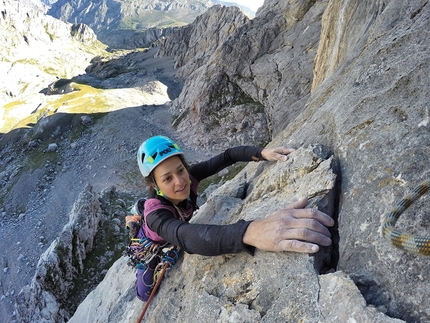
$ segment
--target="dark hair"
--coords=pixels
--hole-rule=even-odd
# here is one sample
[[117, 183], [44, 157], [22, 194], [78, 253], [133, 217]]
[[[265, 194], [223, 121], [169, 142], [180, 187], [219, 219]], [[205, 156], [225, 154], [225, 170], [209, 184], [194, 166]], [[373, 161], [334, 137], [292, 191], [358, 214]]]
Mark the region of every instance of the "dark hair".
[[[155, 167], [150, 173], [147, 177], [144, 178], [146, 185], [147, 183], [148, 189], [148, 196], [149, 198], [153, 198], [157, 196], [156, 192], [152, 185], [154, 182], [155, 184], [154, 171]], [[175, 155], [170, 157], [178, 156], [185, 168], [189, 171], [189, 165], [186, 161], [183, 155]]]

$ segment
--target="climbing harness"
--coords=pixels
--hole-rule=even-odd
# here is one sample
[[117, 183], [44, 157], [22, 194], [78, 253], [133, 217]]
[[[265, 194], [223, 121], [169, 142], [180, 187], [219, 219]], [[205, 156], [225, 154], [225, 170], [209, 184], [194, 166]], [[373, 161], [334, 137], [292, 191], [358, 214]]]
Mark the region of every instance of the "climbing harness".
[[143, 238], [132, 238], [130, 244], [124, 252], [124, 255], [129, 257], [128, 264], [130, 266], [146, 271], [150, 269], [149, 265], [155, 258], [159, 259], [157, 266], [155, 268], [153, 276], [153, 283], [155, 285], [147, 301], [138, 321], [140, 323], [143, 318], [150, 303], [166, 271], [174, 266], [179, 258], [179, 247], [176, 246], [169, 243], [159, 244], [145, 237]]
[[[171, 269], [175, 265], [179, 258], [180, 247], [167, 243], [158, 243], [148, 237], [144, 229], [144, 212], [146, 200], [141, 198], [135, 205], [131, 211], [134, 216], [126, 216], [126, 225], [130, 232], [130, 242], [124, 252], [124, 256], [128, 257], [128, 265], [135, 268], [139, 271], [136, 275], [138, 279], [136, 287], [138, 298], [146, 303], [138, 321], [140, 323], [144, 316], [167, 270]], [[189, 217], [181, 209], [174, 205], [180, 219], [184, 221]], [[193, 202], [191, 211], [195, 210]]]
[[401, 200], [398, 203], [394, 209], [384, 217], [382, 227], [382, 236], [390, 242], [393, 246], [406, 251], [420, 255], [430, 256], [430, 234], [420, 236], [411, 234], [397, 230], [394, 227], [396, 222], [402, 213], [415, 201], [429, 191], [430, 185], [430, 179], [428, 179], [417, 186]]
[[136, 269], [148, 270], [149, 264], [154, 258], [158, 257], [160, 261], [154, 272], [154, 281], [161, 270], [160, 267], [166, 263], [169, 264], [168, 270], [175, 265], [179, 257], [179, 247], [176, 246], [169, 243], [159, 244], [145, 237], [141, 239], [137, 238], [132, 238], [130, 244], [124, 252], [124, 255], [129, 257], [127, 265], [137, 268]]

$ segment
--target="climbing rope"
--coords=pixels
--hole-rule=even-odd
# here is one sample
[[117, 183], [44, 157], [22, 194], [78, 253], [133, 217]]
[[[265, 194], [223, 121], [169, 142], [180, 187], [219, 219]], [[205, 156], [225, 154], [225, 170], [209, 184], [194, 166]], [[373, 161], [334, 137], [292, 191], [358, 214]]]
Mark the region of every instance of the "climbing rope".
[[399, 201], [395, 208], [394, 208], [384, 217], [382, 225], [382, 236], [386, 239], [393, 245], [398, 248], [419, 255], [430, 256], [430, 234], [421, 236], [411, 234], [397, 230], [394, 227], [396, 222], [402, 213], [415, 201], [429, 191], [430, 185], [430, 180], [428, 179], [417, 186], [408, 194]]

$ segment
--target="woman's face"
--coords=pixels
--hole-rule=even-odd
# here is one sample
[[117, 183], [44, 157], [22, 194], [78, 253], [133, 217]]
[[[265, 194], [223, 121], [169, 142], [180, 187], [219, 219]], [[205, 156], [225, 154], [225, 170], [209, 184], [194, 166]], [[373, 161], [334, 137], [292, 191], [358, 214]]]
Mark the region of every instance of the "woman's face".
[[188, 172], [181, 160], [178, 156], [172, 156], [159, 164], [154, 170], [154, 178], [158, 187], [164, 194], [167, 199], [171, 201], [175, 205], [184, 200], [188, 198], [190, 194], [190, 181]]

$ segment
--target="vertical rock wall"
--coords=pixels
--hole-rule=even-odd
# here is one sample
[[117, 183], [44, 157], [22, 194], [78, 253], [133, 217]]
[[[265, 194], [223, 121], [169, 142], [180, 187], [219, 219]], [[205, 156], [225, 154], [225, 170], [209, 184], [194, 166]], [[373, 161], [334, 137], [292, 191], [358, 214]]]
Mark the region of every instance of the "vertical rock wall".
[[[407, 192], [429, 177], [430, 171], [427, 162], [430, 158], [429, 103], [429, 80], [427, 75], [430, 71], [429, 29], [430, 7], [427, 1], [331, 1], [323, 17], [323, 32], [315, 63], [314, 91], [302, 114], [282, 136], [296, 147], [317, 140], [333, 148], [339, 162], [341, 184], [339, 210], [339, 268], [349, 274], [365, 297], [367, 302], [392, 316], [404, 319], [408, 322], [425, 322], [430, 320], [429, 268], [430, 262], [428, 258], [398, 250], [381, 237], [380, 226], [383, 218]], [[397, 226], [400, 230], [421, 235], [429, 232], [428, 210], [430, 201], [428, 196], [424, 196], [399, 218]]]
[[17, 298], [17, 319], [21, 322], [66, 322], [69, 314], [60, 307], [64, 304], [78, 274], [83, 272], [83, 261], [92, 249], [94, 237], [98, 230], [102, 214], [97, 196], [88, 185], [80, 195], [71, 212], [69, 222], [63, 229], [57, 240], [54, 241], [41, 257], [38, 263], [35, 275], [30, 285], [23, 288]]
[[[429, 104], [429, 6], [428, 1], [349, 1], [334, 0], [330, 1], [275, 1], [265, 5], [256, 18], [240, 27], [217, 48], [206, 65], [199, 67], [186, 82], [182, 94], [173, 104], [175, 111], [190, 110], [180, 116], [177, 125], [187, 142], [213, 148], [220, 148], [238, 143], [255, 143], [249, 134], [258, 128], [273, 139], [272, 145], [285, 143], [295, 147], [320, 142], [333, 151], [340, 168], [339, 178], [341, 182], [338, 207], [339, 237], [339, 268], [349, 274], [369, 303], [392, 316], [413, 322], [430, 321], [429, 311], [428, 259], [396, 250], [380, 236], [379, 227], [384, 216], [406, 192], [429, 176]], [[234, 93], [246, 96], [264, 107], [266, 122], [261, 130], [256, 122], [251, 129], [241, 128], [246, 134], [230, 133], [231, 123], [225, 122], [214, 129], [204, 126], [210, 116], [237, 106]], [[399, 221], [398, 226], [415, 234], [425, 234], [429, 228], [425, 213], [428, 208], [428, 197], [424, 196]], [[209, 138], [226, 138], [217, 145], [202, 136], [205, 131], [210, 134]], [[207, 101], [212, 93], [222, 93], [217, 100]], [[229, 87], [234, 90], [227, 93], [219, 91]], [[230, 112], [226, 120], [235, 120]], [[252, 104], [246, 106], [252, 111]]]

